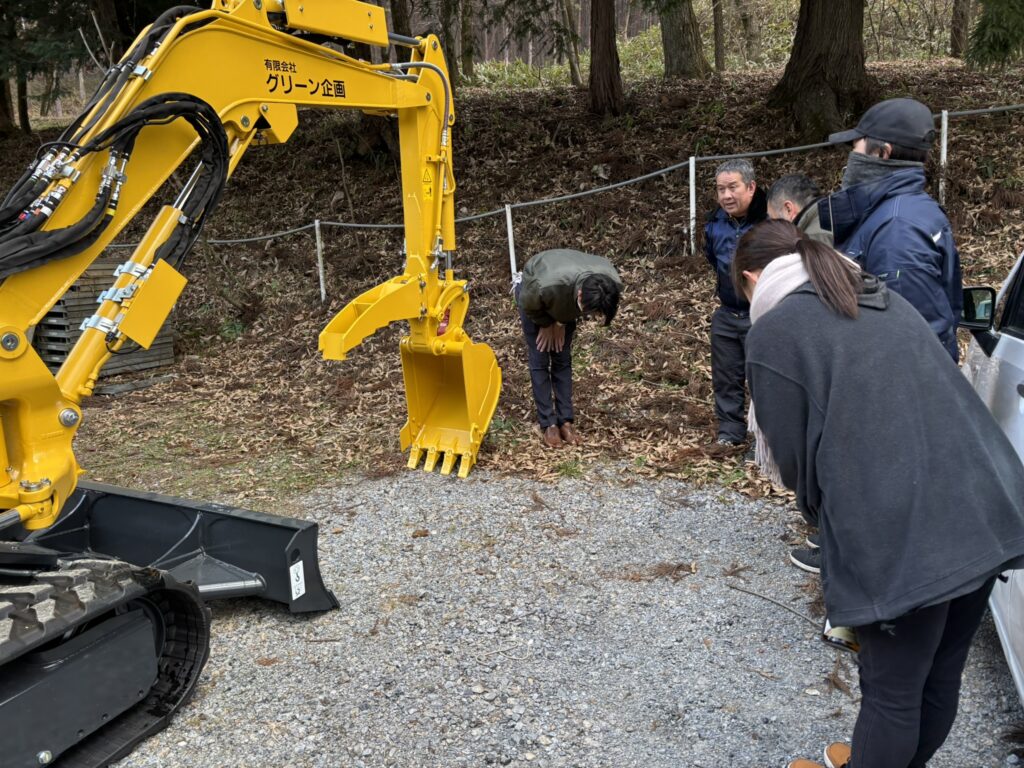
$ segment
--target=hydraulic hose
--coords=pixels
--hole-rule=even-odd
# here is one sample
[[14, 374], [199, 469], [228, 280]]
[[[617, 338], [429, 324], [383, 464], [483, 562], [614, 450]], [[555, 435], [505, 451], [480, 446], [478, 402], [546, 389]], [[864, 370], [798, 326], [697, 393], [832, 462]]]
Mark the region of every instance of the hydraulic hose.
[[429, 69], [438, 74], [444, 86], [445, 96], [444, 121], [441, 137], [441, 144], [443, 147], [447, 146], [450, 117], [451, 92], [450, 84], [443, 70], [434, 63], [422, 62], [401, 62], [390, 65], [395, 69], [402, 71], [415, 68], [422, 68]]
[[60, 202], [62, 186], [42, 200], [31, 203], [32, 213], [0, 237], [0, 278], [45, 262], [79, 253], [95, 243], [113, 220], [125, 169], [141, 130], [148, 126], [160, 125], [184, 118], [199, 135], [199, 171], [194, 185], [183, 206], [184, 219], [158, 251], [156, 256], [175, 264], [182, 261], [198, 237], [208, 215], [220, 200], [227, 178], [229, 155], [226, 134], [216, 110], [200, 99], [183, 93], [168, 93], [153, 97], [141, 103], [126, 116], [102, 132], [78, 151], [79, 156], [110, 150], [110, 158], [92, 207], [78, 222], [57, 230], [40, 230]]

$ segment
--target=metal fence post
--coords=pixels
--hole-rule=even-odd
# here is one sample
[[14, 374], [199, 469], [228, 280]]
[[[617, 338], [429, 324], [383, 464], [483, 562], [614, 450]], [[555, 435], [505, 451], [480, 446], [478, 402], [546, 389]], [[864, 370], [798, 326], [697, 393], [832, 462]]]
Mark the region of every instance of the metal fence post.
[[939, 204], [945, 207], [946, 201], [945, 197], [947, 162], [948, 136], [948, 119], [949, 115], [948, 110], [942, 110], [941, 115], [941, 132], [940, 155]]
[[689, 160], [689, 223], [690, 237], [691, 255], [696, 254], [696, 238], [695, 234], [696, 222], [696, 158], [690, 155]]
[[321, 223], [319, 219], [315, 219], [314, 223], [316, 246], [318, 268], [321, 298], [322, 303], [326, 303], [325, 269], [323, 255], [323, 245], [321, 231]]
[[515, 250], [514, 234], [511, 205], [506, 204], [505, 207], [508, 243], [512, 286], [514, 291], [515, 286], [520, 282], [521, 276], [517, 269], [517, 264]]

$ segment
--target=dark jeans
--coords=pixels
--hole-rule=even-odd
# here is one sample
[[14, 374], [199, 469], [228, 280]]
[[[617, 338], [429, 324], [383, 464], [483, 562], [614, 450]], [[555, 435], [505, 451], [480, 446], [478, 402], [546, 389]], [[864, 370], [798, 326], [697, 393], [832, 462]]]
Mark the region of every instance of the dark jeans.
[[[573, 421], [571, 354], [571, 345], [576, 323], [572, 322], [565, 324], [565, 338], [561, 352], [541, 352], [537, 350], [538, 326], [526, 316], [520, 307], [519, 312], [526, 343], [533, 395], [536, 407], [538, 420], [541, 429]], [[516, 298], [518, 307], [518, 286], [516, 286]]]
[[860, 645], [859, 660], [862, 701], [853, 736], [851, 768], [923, 768], [946, 739], [957, 714], [962, 675], [971, 642], [980, 623], [995, 579], [974, 592], [950, 601], [916, 611], [889, 622], [882, 622], [855, 628]]
[[750, 327], [750, 316], [737, 314], [720, 306], [713, 313], [711, 323], [711, 365], [716, 417], [718, 421], [718, 438], [738, 443], [746, 439], [746, 422], [744, 413], [745, 395], [745, 340]]

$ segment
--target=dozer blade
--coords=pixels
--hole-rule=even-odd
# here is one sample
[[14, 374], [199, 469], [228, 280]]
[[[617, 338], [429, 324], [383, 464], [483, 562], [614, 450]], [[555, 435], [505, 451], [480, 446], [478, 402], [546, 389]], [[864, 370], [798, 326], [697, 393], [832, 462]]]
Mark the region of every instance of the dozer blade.
[[492, 349], [485, 344], [471, 342], [460, 329], [450, 335], [456, 338], [433, 346], [431, 351], [420, 351], [406, 338], [401, 343], [401, 355], [409, 418], [401, 431], [401, 447], [410, 449], [408, 467], [413, 470], [424, 458], [424, 470], [430, 473], [441, 460], [441, 474], [449, 475], [458, 461], [458, 477], [465, 478], [476, 461], [481, 442], [489, 426], [499, 398], [501, 383], [501, 372]]
[[255, 596], [284, 603], [294, 612], [324, 611], [338, 607], [334, 594], [325, 588], [319, 571], [316, 523], [210, 503], [198, 503], [182, 499], [83, 481], [65, 505], [68, 511], [53, 527], [29, 537], [28, 541], [63, 552], [82, 553], [114, 557], [137, 566], [150, 566], [167, 571], [178, 581], [195, 585], [203, 599]]

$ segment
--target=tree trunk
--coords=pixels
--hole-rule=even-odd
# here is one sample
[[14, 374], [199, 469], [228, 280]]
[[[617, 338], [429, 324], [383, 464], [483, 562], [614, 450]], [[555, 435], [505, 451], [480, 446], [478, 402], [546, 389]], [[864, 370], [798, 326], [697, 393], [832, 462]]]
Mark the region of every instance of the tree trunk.
[[475, 10], [473, 0], [462, 0], [461, 15], [461, 54], [462, 76], [468, 81], [472, 81], [474, 77], [474, 61], [477, 54], [477, 47], [475, 39], [475, 33], [474, 14]]
[[632, 16], [634, 9], [634, 3], [630, 0], [626, 0], [624, 11], [624, 18], [622, 26], [623, 36], [624, 40], [628, 40], [630, 37], [630, 28], [632, 20]]
[[[6, 134], [14, 131], [16, 127], [14, 107], [11, 96], [8, 77], [8, 73], [0, 73], [0, 134]], [[16, 51], [17, 41], [17, 35], [16, 24], [12, 8], [6, 4], [0, 4], [0, 45], [8, 52]]]
[[582, 87], [582, 77], [580, 65], [578, 39], [576, 29], [576, 13], [573, 8], [571, 0], [561, 0], [563, 19], [568, 40], [567, 55], [572, 85], [577, 88]]
[[346, 54], [354, 58], [373, 63], [373, 47], [366, 43], [349, 42], [346, 47]]
[[726, 68], [725, 57], [724, 21], [722, 4], [725, 0], [712, 0], [713, 18], [714, 49], [715, 67], [715, 72], [724, 72]]
[[591, 111], [597, 114], [621, 115], [624, 110], [624, 98], [616, 39], [615, 0], [591, 0], [591, 63], [589, 81]]
[[459, 0], [441, 0], [440, 7], [441, 40], [451, 83], [453, 90], [460, 79], [458, 61], [458, 36]]
[[580, 0], [579, 26], [578, 32], [583, 50], [589, 50], [590, 38], [591, 0]]
[[16, 68], [16, 78], [17, 82], [16, 87], [18, 116], [21, 129], [25, 134], [31, 134], [31, 128], [28, 110], [29, 106], [27, 88], [27, 73], [19, 64]]
[[968, 46], [972, 12], [972, 0], [954, 0], [952, 13], [951, 30], [950, 56], [956, 58], [963, 58], [967, 51]]
[[[393, 24], [394, 34], [412, 37], [411, 20], [410, 15], [409, 0], [390, 0], [391, 13]], [[396, 57], [399, 62], [408, 62], [411, 57], [411, 50], [403, 46], [395, 46], [395, 53]]]
[[745, 58], [747, 62], [758, 62], [761, 57], [761, 51], [760, 32], [757, 19], [754, 14], [750, 0], [735, 0], [737, 10], [743, 34]]
[[665, 3], [659, 13], [664, 55], [664, 70], [665, 78], [695, 78], [702, 79], [711, 74], [711, 68], [704, 54], [698, 22], [693, 9], [692, 0], [678, 0], [672, 4]]
[[9, 81], [5, 78], [0, 78], [0, 135], [11, 133], [16, 129], [13, 107], [10, 94]]
[[628, 36], [632, 38], [640, 35], [646, 28], [644, 21], [645, 15], [644, 10], [640, 4], [640, 0], [631, 0], [631, 4], [633, 8], [627, 32]]
[[851, 115], [859, 115], [870, 103], [874, 95], [875, 85], [866, 72], [863, 40], [864, 0], [801, 0], [797, 29], [790, 58], [782, 78], [770, 94], [768, 106], [784, 109], [792, 118], [802, 139], [812, 143], [822, 141], [830, 133], [845, 127]]

